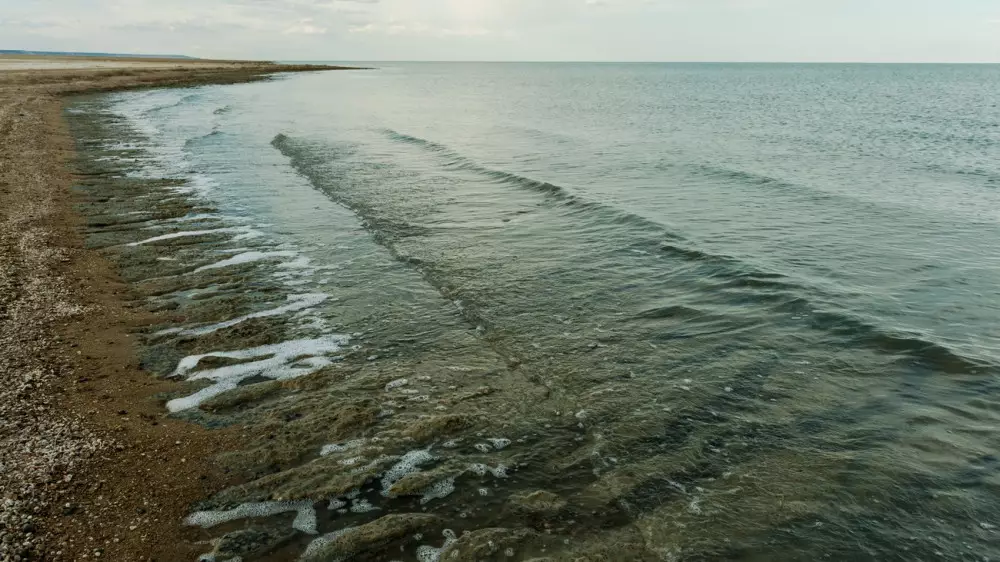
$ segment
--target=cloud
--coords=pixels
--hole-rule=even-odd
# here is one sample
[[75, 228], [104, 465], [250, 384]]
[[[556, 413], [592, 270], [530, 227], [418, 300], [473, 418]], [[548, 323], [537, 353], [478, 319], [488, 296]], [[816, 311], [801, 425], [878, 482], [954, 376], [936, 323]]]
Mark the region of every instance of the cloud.
[[295, 24], [284, 31], [285, 34], [300, 35], [322, 35], [327, 32], [327, 28], [316, 26], [311, 18], [306, 18]]
[[497, 35], [494, 31], [483, 27], [468, 26], [464, 27], [438, 27], [422, 22], [391, 22], [386, 24], [369, 23], [362, 25], [351, 26], [347, 31], [357, 34], [382, 34], [390, 36], [429, 37], [443, 38], [454, 37], [474, 38]]
[[1000, 22], [991, 0], [954, 0], [948, 3], [883, 0], [868, 2], [777, 0], [0, 0], [0, 41], [11, 48], [144, 52], [153, 50], [223, 57], [303, 59], [334, 58], [513, 60], [913, 60], [1000, 61], [1000, 34], [992, 31]]

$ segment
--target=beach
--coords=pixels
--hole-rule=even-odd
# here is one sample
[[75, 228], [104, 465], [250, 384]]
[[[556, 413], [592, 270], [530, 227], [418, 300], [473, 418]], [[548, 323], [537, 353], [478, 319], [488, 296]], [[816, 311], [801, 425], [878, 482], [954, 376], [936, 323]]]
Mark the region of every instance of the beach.
[[0, 57], [0, 256], [0, 473], [0, 560], [75, 560], [102, 558], [125, 560], [192, 560], [199, 554], [177, 536], [190, 502], [224, 486], [227, 477], [208, 464], [206, 452], [223, 450], [235, 432], [209, 432], [193, 425], [167, 420], [159, 403], [148, 398], [172, 386], [140, 372], [129, 330], [149, 322], [149, 317], [129, 304], [129, 292], [114, 267], [94, 251], [85, 249], [73, 195], [75, 146], [62, 115], [66, 96], [139, 88], [238, 83], [266, 79], [275, 73], [320, 70], [327, 67], [284, 66], [253, 62], [35, 57]]
[[0, 376], [3, 558], [241, 561], [399, 560], [408, 562], [666, 560], [979, 560], [997, 557], [998, 294], [1000, 109], [988, 103], [1000, 75], [987, 66], [511, 63], [384, 63], [371, 72], [283, 72], [327, 68], [205, 61], [94, 61], [18, 58], [1, 73]]

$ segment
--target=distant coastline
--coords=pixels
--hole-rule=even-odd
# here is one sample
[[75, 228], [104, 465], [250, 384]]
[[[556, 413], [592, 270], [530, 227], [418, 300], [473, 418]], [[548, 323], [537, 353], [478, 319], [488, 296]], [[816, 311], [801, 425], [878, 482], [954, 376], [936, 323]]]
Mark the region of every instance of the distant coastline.
[[184, 55], [168, 54], [135, 54], [113, 53], [91, 52], [38, 51], [24, 50], [8, 50], [0, 49], [0, 55], [29, 56], [49, 56], [74, 57], [124, 58], [181, 59], [197, 60], [197, 57], [193, 57]]

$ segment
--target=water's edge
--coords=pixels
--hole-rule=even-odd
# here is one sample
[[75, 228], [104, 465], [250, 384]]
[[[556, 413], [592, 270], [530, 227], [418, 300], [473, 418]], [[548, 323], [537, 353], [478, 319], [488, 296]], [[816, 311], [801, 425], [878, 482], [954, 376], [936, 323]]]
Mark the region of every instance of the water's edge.
[[[144, 306], [167, 320], [139, 331], [146, 371], [183, 382], [186, 390], [162, 397], [170, 416], [212, 428], [240, 428], [243, 447], [215, 458], [240, 483], [192, 506], [185, 523], [210, 560], [387, 560], [768, 559], [889, 559], [904, 551], [916, 557], [992, 555], [996, 460], [980, 422], [995, 413], [995, 366], [924, 335], [844, 311], [831, 288], [763, 268], [736, 256], [713, 253], [654, 221], [474, 158], [441, 143], [389, 129], [378, 130], [385, 161], [351, 154], [352, 145], [272, 130], [267, 155], [275, 170], [236, 195], [249, 200], [259, 191], [285, 191], [283, 219], [304, 225], [299, 237], [219, 197], [210, 177], [185, 173], [189, 158], [225, 135], [220, 119], [233, 108], [193, 89], [170, 105], [124, 110], [110, 98], [81, 98], [67, 113], [78, 140], [88, 245], [114, 261]], [[148, 112], [168, 111], [192, 101], [204, 115], [205, 134], [164, 150]], [[783, 188], [767, 177], [742, 174], [726, 181]], [[427, 173], [415, 179], [393, 162], [397, 153]]]

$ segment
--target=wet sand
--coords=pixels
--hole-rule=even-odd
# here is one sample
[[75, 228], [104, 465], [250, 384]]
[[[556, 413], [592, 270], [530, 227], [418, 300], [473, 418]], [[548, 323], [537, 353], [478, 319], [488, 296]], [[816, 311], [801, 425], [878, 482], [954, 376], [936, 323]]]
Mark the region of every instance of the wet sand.
[[235, 83], [262, 80], [275, 73], [332, 69], [337, 67], [286, 66], [255, 62], [24, 57], [0, 57], [0, 351], [0, 560], [180, 560], [197, 558], [198, 548], [182, 540], [180, 524], [193, 502], [234, 483], [210, 462], [208, 452], [226, 451], [239, 436], [239, 428], [213, 431], [167, 418], [155, 395], [173, 390], [177, 384], [151, 378], [139, 368], [130, 331], [155, 319], [134, 304], [115, 268], [96, 251], [86, 250], [71, 188], [76, 180], [70, 166], [76, 151], [62, 114], [65, 96], [136, 88]]

